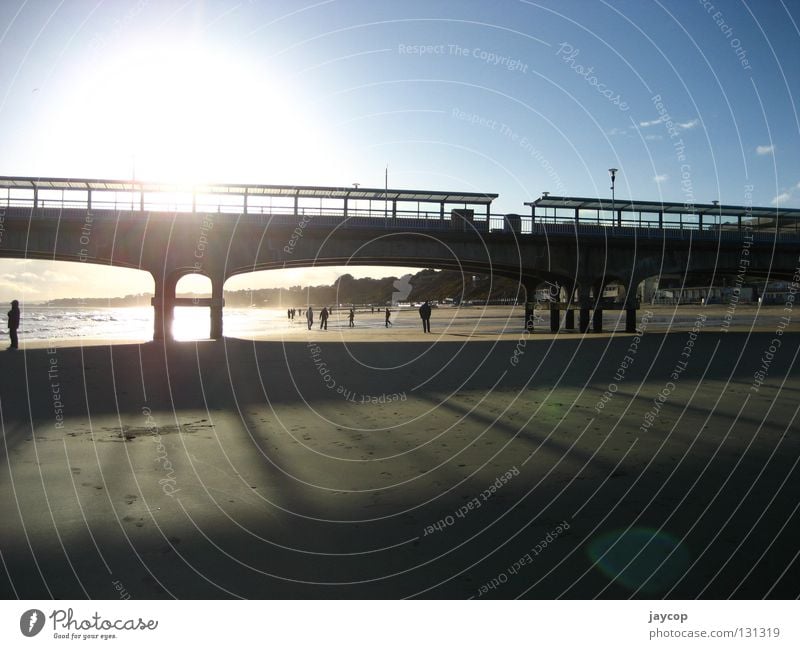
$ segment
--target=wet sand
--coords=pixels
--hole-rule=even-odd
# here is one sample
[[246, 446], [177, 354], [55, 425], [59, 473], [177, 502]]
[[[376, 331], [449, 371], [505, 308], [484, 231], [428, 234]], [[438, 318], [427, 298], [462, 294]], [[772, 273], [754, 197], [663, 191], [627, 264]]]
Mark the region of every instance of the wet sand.
[[121, 587], [131, 598], [595, 598], [723, 598], [798, 597], [798, 582], [798, 410], [800, 333], [795, 322], [779, 330], [779, 315], [725, 330], [710, 315], [699, 333], [692, 332], [699, 309], [681, 309], [682, 319], [645, 322], [645, 334], [519, 334], [518, 322], [495, 334], [496, 321], [446, 330], [435, 312], [431, 336], [412, 329], [296, 330], [275, 339], [46, 347], [1, 354], [0, 395], [3, 437], [0, 477], [0, 593], [6, 598], [118, 598]]

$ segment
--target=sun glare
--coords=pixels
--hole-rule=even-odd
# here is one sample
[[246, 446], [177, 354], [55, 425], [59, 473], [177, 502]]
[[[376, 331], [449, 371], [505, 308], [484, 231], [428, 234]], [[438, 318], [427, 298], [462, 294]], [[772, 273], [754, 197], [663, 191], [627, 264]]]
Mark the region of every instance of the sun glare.
[[172, 332], [174, 339], [180, 341], [201, 340], [209, 338], [210, 326], [210, 309], [207, 307], [175, 307], [174, 318], [172, 328]]
[[77, 94], [64, 119], [85, 139], [77, 154], [87, 156], [80, 166], [104, 166], [96, 155], [100, 149], [113, 156], [119, 169], [121, 159], [138, 179], [193, 184], [205, 182], [302, 182], [296, 178], [312, 175], [325, 167], [324, 135], [304, 108], [304, 103], [293, 87], [265, 66], [257, 67], [254, 62], [228, 49], [222, 50], [195, 44], [172, 44], [168, 47], [149, 47], [123, 52], [107, 61]]

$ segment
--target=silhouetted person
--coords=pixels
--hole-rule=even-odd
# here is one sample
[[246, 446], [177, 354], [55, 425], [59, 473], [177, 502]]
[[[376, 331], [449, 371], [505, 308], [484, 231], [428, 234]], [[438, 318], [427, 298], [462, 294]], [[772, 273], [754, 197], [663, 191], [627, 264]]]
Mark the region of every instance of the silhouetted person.
[[423, 331], [429, 333], [430, 331], [430, 326], [431, 308], [427, 300], [419, 307], [419, 313], [422, 320], [423, 327]]
[[328, 313], [328, 309], [324, 306], [320, 313], [320, 330], [324, 329], [327, 330]]
[[387, 306], [385, 313], [385, 327], [387, 328], [391, 326], [392, 326], [391, 320], [390, 319], [391, 315], [391, 311]]
[[354, 327], [354, 321], [355, 313], [354, 308], [351, 308], [349, 312], [349, 317], [348, 315], [349, 321], [349, 327], [352, 328]]
[[313, 309], [309, 306], [306, 311], [306, 316], [308, 328], [310, 331], [313, 325]]
[[8, 325], [10, 340], [10, 345], [9, 349], [18, 349], [18, 337], [17, 332], [20, 322], [20, 316], [19, 303], [16, 299], [11, 302], [11, 309], [8, 313]]

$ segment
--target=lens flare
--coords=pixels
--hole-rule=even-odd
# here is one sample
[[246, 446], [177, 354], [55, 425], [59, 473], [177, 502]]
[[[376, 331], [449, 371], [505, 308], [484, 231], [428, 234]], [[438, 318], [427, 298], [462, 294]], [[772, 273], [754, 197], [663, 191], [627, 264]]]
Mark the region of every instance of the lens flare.
[[606, 577], [627, 589], [649, 595], [663, 592], [670, 588], [685, 572], [690, 562], [690, 556], [688, 550], [669, 534], [646, 528], [635, 528], [625, 531], [616, 531], [605, 534], [592, 541], [588, 548], [588, 554], [593, 563]]

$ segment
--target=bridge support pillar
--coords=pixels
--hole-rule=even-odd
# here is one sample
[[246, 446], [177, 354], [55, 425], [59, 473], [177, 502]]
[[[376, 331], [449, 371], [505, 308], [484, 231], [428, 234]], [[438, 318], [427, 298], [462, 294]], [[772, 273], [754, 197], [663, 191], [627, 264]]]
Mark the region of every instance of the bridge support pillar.
[[626, 327], [625, 329], [626, 333], [636, 333], [636, 308], [626, 308]]
[[210, 339], [221, 339], [223, 336], [223, 311], [224, 303], [223, 292], [224, 278], [212, 278], [212, 299], [210, 307]]
[[585, 282], [579, 286], [578, 294], [579, 312], [579, 333], [585, 333], [589, 331], [590, 323], [590, 286], [588, 282]]
[[558, 308], [550, 307], [550, 331], [554, 333], [559, 331], [560, 321], [560, 312]]
[[579, 332], [584, 333], [588, 332], [590, 324], [590, 309], [587, 307], [581, 307], [579, 310]]
[[154, 296], [151, 301], [154, 311], [154, 323], [153, 340], [163, 340], [168, 337], [168, 332], [171, 331], [172, 323], [172, 313], [167, 317], [167, 309], [160, 298]]
[[592, 328], [595, 333], [602, 333], [603, 327], [603, 310], [600, 308], [595, 308], [592, 315]]
[[526, 302], [525, 305], [524, 327], [526, 332], [531, 333], [534, 331], [535, 309], [535, 302]]
[[636, 313], [638, 305], [638, 301], [636, 295], [637, 288], [640, 282], [639, 276], [634, 275], [631, 280], [630, 285], [626, 289], [624, 305], [626, 316], [626, 322], [625, 329], [626, 333], [635, 333], [637, 329], [636, 320]]
[[223, 332], [223, 306], [210, 306], [210, 339], [218, 339], [222, 338]]
[[153, 339], [157, 341], [172, 339], [172, 329], [174, 318], [175, 294], [176, 282], [171, 282], [164, 279], [155, 277], [155, 294], [151, 301], [154, 311], [154, 326]]
[[568, 309], [565, 314], [564, 329], [575, 330], [575, 314], [574, 309]]

